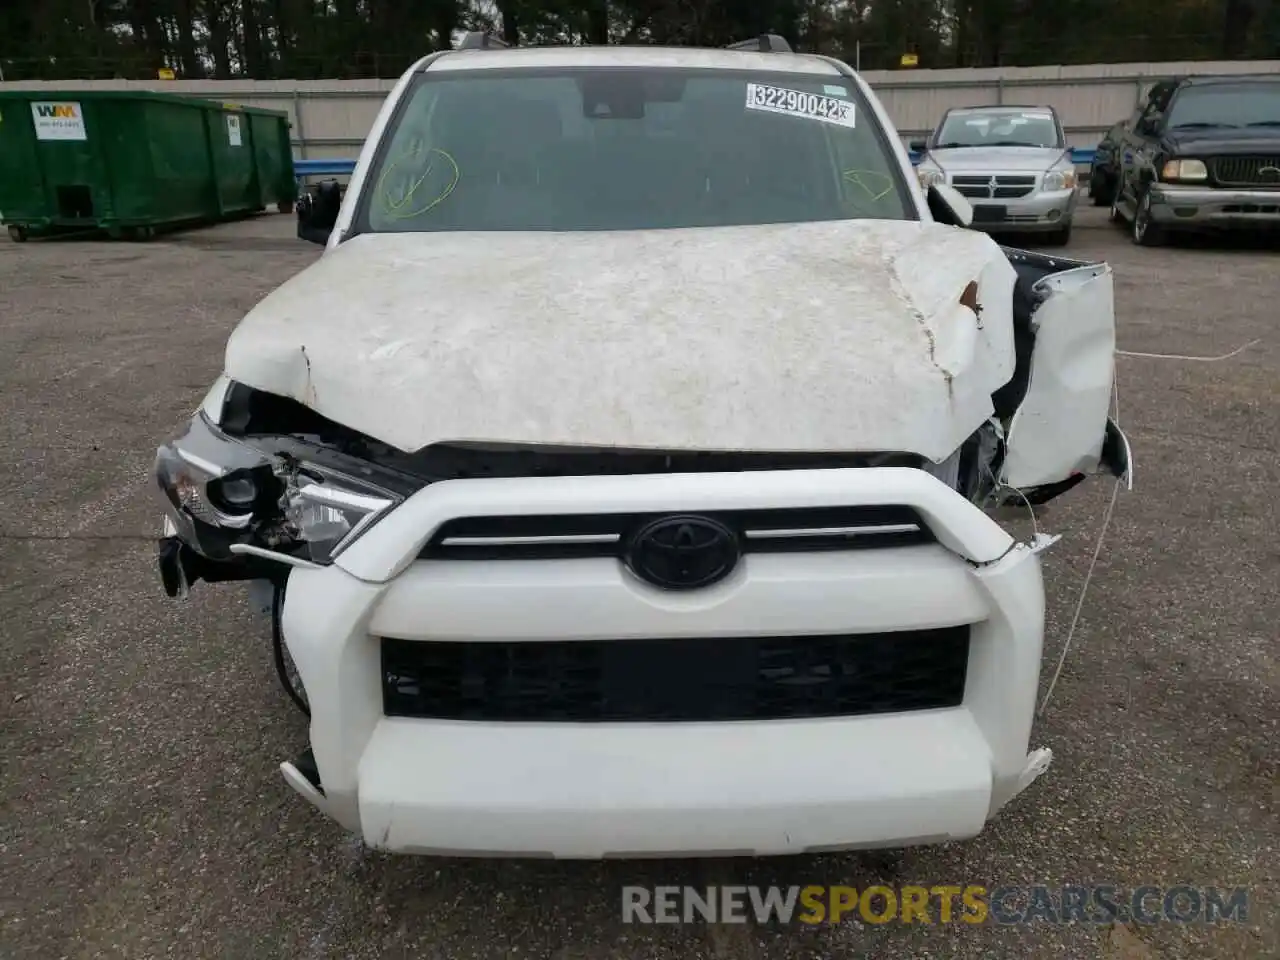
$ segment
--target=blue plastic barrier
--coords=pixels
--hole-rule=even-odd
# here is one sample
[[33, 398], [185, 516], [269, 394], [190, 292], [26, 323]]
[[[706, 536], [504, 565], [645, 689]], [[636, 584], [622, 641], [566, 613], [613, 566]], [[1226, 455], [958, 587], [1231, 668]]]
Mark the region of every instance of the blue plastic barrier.
[[[299, 179], [310, 176], [327, 176], [350, 175], [354, 170], [356, 161], [347, 159], [308, 159], [294, 161], [295, 176]], [[1091, 164], [1096, 153], [1094, 149], [1077, 148], [1072, 150], [1072, 159], [1075, 164], [1087, 166]], [[911, 152], [910, 157], [913, 165], [919, 163], [921, 155]]]
[[349, 175], [353, 172], [356, 161], [347, 159], [306, 159], [304, 160], [294, 160], [294, 165], [295, 176], [300, 179], [307, 176], [324, 176]]

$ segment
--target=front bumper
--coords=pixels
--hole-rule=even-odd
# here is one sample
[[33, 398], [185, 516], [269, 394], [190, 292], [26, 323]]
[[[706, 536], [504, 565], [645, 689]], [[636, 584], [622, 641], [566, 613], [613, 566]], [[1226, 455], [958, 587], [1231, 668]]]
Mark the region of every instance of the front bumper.
[[[399, 852], [579, 858], [764, 854], [900, 845], [970, 837], [1041, 769], [1045, 757], [1027, 752], [1041, 657], [1043, 594], [1038, 556], [948, 487], [924, 471], [902, 467], [760, 473], [448, 481], [422, 489], [324, 569], [292, 569], [282, 615], [283, 635], [310, 700], [313, 772], [283, 763], [285, 779], [304, 797], [376, 848]], [[467, 642], [474, 645], [623, 639], [811, 636], [933, 629], [968, 624], [969, 654], [962, 702], [949, 708], [855, 716], [718, 722], [502, 722], [387, 716], [383, 706], [382, 639]], [[612, 558], [421, 560], [418, 553], [435, 530], [453, 517], [789, 508], [851, 505], [910, 505], [939, 542], [863, 550], [748, 555], [730, 577], [706, 589], [672, 594], [643, 585]]]
[[1078, 202], [1078, 190], [1069, 190], [1035, 193], [1026, 197], [988, 201], [980, 198], [969, 198], [975, 210], [972, 228], [1005, 233], [1041, 233], [1061, 230], [1071, 225]]
[[1280, 189], [1226, 189], [1168, 184], [1156, 184], [1151, 189], [1151, 214], [1153, 222], [1168, 228], [1199, 229], [1227, 229], [1280, 228]]

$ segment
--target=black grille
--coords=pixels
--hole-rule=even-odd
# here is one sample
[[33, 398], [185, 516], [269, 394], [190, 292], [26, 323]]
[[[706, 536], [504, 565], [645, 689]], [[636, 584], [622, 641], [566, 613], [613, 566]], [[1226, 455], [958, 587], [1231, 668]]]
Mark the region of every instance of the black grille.
[[969, 627], [840, 636], [495, 642], [410, 641], [388, 638], [381, 640], [384, 712], [387, 716], [481, 721], [721, 721], [853, 716], [953, 707], [962, 703], [968, 657]]
[[1227, 186], [1255, 187], [1259, 186], [1280, 188], [1280, 156], [1233, 156], [1213, 158], [1210, 162], [1213, 178], [1216, 183]]
[[964, 196], [974, 198], [1015, 198], [1029, 195], [1034, 191], [1036, 180], [1035, 175], [999, 175], [995, 176], [996, 186], [993, 193], [991, 187], [992, 175], [957, 175], [952, 178], [952, 185]]
[[[589, 557], [620, 557], [631, 533], [668, 513], [619, 513], [613, 514], [489, 516], [455, 518], [440, 526], [419, 554], [421, 559], [456, 560], [555, 559]], [[933, 541], [933, 536], [917, 512], [906, 506], [852, 506], [848, 507], [797, 508], [707, 512], [698, 514], [725, 524], [738, 535], [744, 553], [805, 552], [914, 545]]]
[[1273, 215], [1280, 214], [1280, 202], [1270, 204], [1230, 204], [1222, 206], [1222, 212], [1230, 214], [1261, 215]]

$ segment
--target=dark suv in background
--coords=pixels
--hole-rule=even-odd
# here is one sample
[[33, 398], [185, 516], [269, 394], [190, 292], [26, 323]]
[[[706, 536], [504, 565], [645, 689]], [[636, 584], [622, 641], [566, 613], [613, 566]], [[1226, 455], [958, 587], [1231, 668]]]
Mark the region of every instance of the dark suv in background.
[[1129, 224], [1133, 241], [1141, 245], [1158, 245], [1171, 230], [1199, 231], [1203, 230], [1280, 228], [1280, 75], [1182, 78], [1160, 82], [1151, 91], [1144, 107], [1121, 130], [1113, 130], [1114, 144], [1109, 154], [1111, 168], [1102, 171], [1112, 189], [1111, 219]]

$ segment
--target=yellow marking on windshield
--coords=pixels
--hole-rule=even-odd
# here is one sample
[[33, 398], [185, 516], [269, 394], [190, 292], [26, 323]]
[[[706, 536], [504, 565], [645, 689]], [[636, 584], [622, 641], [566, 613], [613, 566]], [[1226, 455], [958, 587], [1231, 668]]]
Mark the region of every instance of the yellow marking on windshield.
[[[455, 159], [447, 152], [438, 148], [423, 150], [415, 148], [402, 154], [387, 167], [379, 179], [377, 192], [381, 199], [387, 215], [395, 219], [411, 219], [425, 214], [450, 196], [460, 179], [460, 169]], [[452, 176], [446, 188], [436, 197], [424, 206], [404, 210], [435, 166], [434, 154], [442, 157], [452, 170]], [[420, 176], [413, 180], [399, 200], [394, 199], [386, 186], [387, 178], [398, 165], [410, 158], [423, 156], [424, 152], [430, 158]]]
[[[875, 171], [855, 168], [846, 170], [842, 173], [842, 179], [847, 182], [858, 186], [869, 196], [873, 202], [881, 200], [893, 191], [895, 185], [891, 176]], [[878, 180], [882, 182], [883, 188], [869, 184], [868, 180]]]

